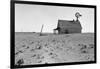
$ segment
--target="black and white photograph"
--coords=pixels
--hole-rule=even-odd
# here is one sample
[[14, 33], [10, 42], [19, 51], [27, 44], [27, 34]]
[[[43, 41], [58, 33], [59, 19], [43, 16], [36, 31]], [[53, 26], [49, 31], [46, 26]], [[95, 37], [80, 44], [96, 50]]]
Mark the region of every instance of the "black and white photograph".
[[51, 3], [44, 4], [36, 2], [36, 3], [34, 2], [30, 4], [18, 3], [15, 2], [14, 5], [14, 15], [11, 16], [14, 16], [14, 47], [13, 45], [14, 51], [13, 57], [14, 59], [14, 65], [19, 67], [22, 66], [26, 66], [30, 65], [34, 67], [36, 65], [43, 65], [62, 64], [67, 64], [65, 65], [72, 63], [89, 63], [87, 62], [95, 63], [96, 61], [96, 50], [95, 37], [96, 33], [95, 28], [95, 18], [96, 14], [95, 10], [95, 6], [89, 5], [91, 6], [87, 6], [83, 5], [82, 7], [77, 5], [71, 5], [61, 6], [64, 4], [59, 4], [59, 6], [55, 5], [48, 5]]

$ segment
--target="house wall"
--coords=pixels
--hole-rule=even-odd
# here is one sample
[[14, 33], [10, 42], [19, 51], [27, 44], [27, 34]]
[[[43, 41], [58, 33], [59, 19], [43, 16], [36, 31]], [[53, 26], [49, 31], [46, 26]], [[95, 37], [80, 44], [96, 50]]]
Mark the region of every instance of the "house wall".
[[73, 29], [68, 29], [69, 33], [81, 33], [81, 29], [79, 28], [71, 28]]
[[77, 33], [81, 33], [81, 29], [77, 28], [60, 28], [62, 29], [58, 30], [58, 33], [60, 34], [64, 34]]
[[59, 20], [58, 22], [58, 26], [60, 29], [58, 31], [59, 34], [64, 34], [67, 33], [65, 34], [74, 33], [81, 33], [81, 29], [82, 29], [81, 25], [79, 21], [71, 21]]

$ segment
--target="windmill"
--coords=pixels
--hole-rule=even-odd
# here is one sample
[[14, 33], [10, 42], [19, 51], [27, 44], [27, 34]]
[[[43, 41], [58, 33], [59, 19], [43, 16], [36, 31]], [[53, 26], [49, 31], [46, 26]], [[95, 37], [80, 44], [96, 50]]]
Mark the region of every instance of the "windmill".
[[78, 21], [78, 18], [82, 16], [79, 12], [77, 12], [75, 13], [76, 21]]

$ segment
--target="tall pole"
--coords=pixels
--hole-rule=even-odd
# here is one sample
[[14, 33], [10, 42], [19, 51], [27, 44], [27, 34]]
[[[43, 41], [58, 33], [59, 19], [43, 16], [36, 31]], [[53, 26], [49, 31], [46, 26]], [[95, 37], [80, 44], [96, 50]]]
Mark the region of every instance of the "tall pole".
[[42, 23], [42, 25], [40, 33], [40, 37], [42, 35], [42, 31], [44, 26]]

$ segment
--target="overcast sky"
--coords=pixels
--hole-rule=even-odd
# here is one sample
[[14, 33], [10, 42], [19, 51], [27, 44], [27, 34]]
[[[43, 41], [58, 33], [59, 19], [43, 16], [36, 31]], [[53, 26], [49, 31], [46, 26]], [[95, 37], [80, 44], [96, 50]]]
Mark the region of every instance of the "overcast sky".
[[43, 31], [44, 32], [53, 32], [53, 29], [57, 27], [58, 21], [58, 19], [67, 20], [71, 20], [76, 19], [75, 14], [76, 12], [80, 12], [78, 13], [82, 14], [82, 17], [79, 18], [80, 21], [83, 29], [82, 30], [83, 34], [85, 32], [94, 32], [94, 9], [92, 8], [86, 8], [70, 7], [63, 7], [57, 6], [37, 5], [21, 4], [15, 4], [15, 32], [40, 32], [42, 25], [43, 24], [44, 24]]

